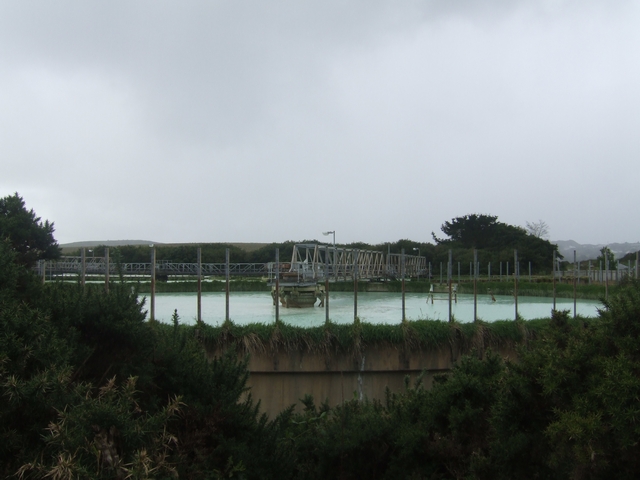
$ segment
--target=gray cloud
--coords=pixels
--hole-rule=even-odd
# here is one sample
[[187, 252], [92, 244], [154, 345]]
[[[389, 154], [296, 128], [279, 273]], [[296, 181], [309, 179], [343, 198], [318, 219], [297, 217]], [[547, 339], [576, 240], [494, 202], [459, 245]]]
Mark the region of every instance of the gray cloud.
[[0, 154], [3, 159], [0, 196], [18, 190], [39, 214], [56, 222], [58, 240], [148, 238], [157, 241], [273, 241], [321, 237], [322, 230], [337, 229], [339, 241], [377, 242], [407, 238], [426, 241], [445, 219], [473, 212], [498, 214], [501, 220], [520, 225], [541, 218], [550, 225], [552, 237], [593, 243], [638, 240], [638, 231], [625, 212], [640, 199], [633, 182], [640, 147], [637, 143], [640, 72], [638, 57], [640, 8], [634, 2], [593, 2], [325, 2], [321, 4], [298, 2], [101, 2], [26, 2], [0, 5]]

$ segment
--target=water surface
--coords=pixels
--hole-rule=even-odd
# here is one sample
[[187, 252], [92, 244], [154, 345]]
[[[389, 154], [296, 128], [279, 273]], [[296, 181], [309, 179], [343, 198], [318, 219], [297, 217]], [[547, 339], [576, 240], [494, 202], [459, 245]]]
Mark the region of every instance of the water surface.
[[[230, 297], [230, 319], [237, 324], [260, 323], [273, 323], [275, 319], [275, 309], [269, 292], [231, 292]], [[377, 292], [358, 293], [358, 317], [363, 321], [376, 324], [396, 324], [402, 321], [402, 297], [400, 293]], [[170, 323], [173, 312], [177, 309], [181, 323], [194, 324], [197, 316], [197, 293], [157, 293], [155, 307], [156, 319]], [[427, 293], [406, 293], [405, 298], [405, 315], [408, 320], [429, 319], [448, 320], [448, 300], [445, 295], [435, 299], [434, 303], [427, 302]], [[510, 296], [497, 296], [494, 303], [488, 295], [478, 296], [477, 305], [477, 317], [485, 321], [508, 320], [515, 318], [514, 298]], [[325, 322], [325, 309], [320, 307], [296, 309], [280, 307], [280, 320], [290, 324], [300, 326], [318, 326]], [[330, 319], [335, 323], [352, 323], [354, 318], [354, 293], [332, 292], [330, 296]], [[225, 319], [225, 294], [220, 292], [207, 292], [202, 294], [202, 316], [205, 323], [219, 326]], [[553, 299], [544, 297], [518, 297], [518, 312], [523, 319], [550, 317]], [[452, 303], [452, 313], [459, 322], [473, 322], [473, 295], [459, 294], [457, 303]], [[602, 304], [595, 300], [577, 300], [577, 315], [588, 317], [597, 317], [597, 309]], [[557, 310], [569, 310], [573, 315], [573, 299], [556, 299]], [[149, 299], [147, 295], [145, 309], [149, 309]]]

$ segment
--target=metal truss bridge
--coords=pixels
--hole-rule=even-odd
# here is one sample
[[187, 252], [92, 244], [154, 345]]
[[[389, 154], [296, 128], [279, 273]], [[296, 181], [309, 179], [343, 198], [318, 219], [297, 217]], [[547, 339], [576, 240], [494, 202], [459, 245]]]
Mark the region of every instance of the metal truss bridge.
[[[427, 273], [426, 257], [401, 254], [385, 254], [379, 251], [352, 249], [316, 244], [294, 244], [290, 262], [250, 263], [189, 263], [162, 261], [155, 261], [155, 276], [190, 277], [207, 276], [224, 277], [228, 276], [266, 277], [270, 280], [275, 279], [276, 268], [280, 273], [282, 280], [298, 283], [352, 280], [356, 277], [363, 280], [422, 276]], [[53, 278], [75, 275], [105, 275], [108, 270], [109, 276], [141, 277], [152, 275], [152, 263], [120, 263], [109, 261], [107, 257], [80, 257], [63, 257], [59, 260], [42, 262], [37, 267], [41, 276]]]
[[[201, 266], [200, 275], [205, 276], [226, 276], [227, 263], [182, 263], [166, 261], [156, 261], [155, 275], [178, 276], [192, 276], [197, 277]], [[46, 275], [58, 276], [69, 275], [80, 275], [83, 271], [82, 257], [62, 257], [59, 261], [48, 261], [38, 267], [42, 274], [43, 267]], [[152, 271], [152, 263], [121, 263], [109, 262], [108, 266], [109, 276], [121, 275], [126, 276], [150, 276]], [[268, 276], [268, 264], [260, 263], [229, 263], [229, 274], [235, 276]], [[107, 271], [107, 260], [103, 257], [87, 257], [84, 263], [84, 274], [89, 275], [105, 275]]]
[[[371, 280], [386, 278], [414, 277], [426, 273], [426, 257], [401, 254], [385, 254], [380, 251], [353, 249], [323, 245], [313, 244], [298, 244], [294, 245], [291, 262], [280, 265], [281, 279], [299, 283], [309, 283], [327, 280], [332, 281], [343, 281], [356, 279]], [[269, 273], [269, 280], [274, 279], [275, 264], [270, 264]]]

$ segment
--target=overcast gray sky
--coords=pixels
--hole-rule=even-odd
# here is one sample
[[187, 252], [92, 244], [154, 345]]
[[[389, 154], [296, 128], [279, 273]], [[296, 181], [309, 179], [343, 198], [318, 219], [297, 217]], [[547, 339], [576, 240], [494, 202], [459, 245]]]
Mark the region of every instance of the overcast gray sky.
[[41, 217], [55, 222], [57, 241], [145, 239], [161, 242], [265, 242], [319, 238], [325, 230], [336, 230], [336, 242], [429, 241], [445, 220], [470, 213], [487, 213], [516, 226], [541, 219], [549, 223], [550, 239], [595, 243], [640, 241], [637, 211], [640, 200], [640, 2], [603, 0], [551, 1], [245, 1], [6, 1], [0, 4], [0, 197], [17, 191]]

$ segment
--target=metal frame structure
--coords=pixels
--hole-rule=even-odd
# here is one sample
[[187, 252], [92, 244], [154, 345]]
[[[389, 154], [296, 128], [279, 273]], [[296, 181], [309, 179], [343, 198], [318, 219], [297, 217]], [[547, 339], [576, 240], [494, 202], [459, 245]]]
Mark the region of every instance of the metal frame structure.
[[[407, 277], [421, 276], [422, 277], [428, 277], [428, 274], [426, 257], [410, 255], [404, 254], [404, 275]], [[387, 254], [387, 275], [391, 277], [400, 278], [402, 274], [402, 258], [403, 254]]]
[[[80, 274], [82, 270], [82, 257], [61, 257], [61, 260], [54, 261], [40, 262], [39, 270], [45, 269], [47, 275], [56, 276], [68, 274]], [[155, 271], [157, 275], [190, 276], [198, 277], [200, 271], [198, 263], [177, 263], [165, 261], [157, 261]], [[109, 262], [109, 275], [121, 273], [126, 276], [151, 275], [151, 263], [121, 263]], [[268, 276], [267, 264], [261, 263], [229, 263], [230, 275], [243, 276]], [[85, 259], [85, 274], [90, 275], [105, 275], [107, 262], [104, 257], [90, 257]], [[201, 275], [225, 277], [226, 273], [226, 263], [202, 263], [201, 268]]]
[[[360, 279], [381, 278], [385, 276], [386, 270], [384, 254], [378, 251], [351, 249], [312, 243], [308, 244], [294, 244], [290, 264], [284, 264], [285, 272], [295, 274], [295, 278], [290, 275], [290, 280], [300, 283], [317, 282], [326, 280], [333, 281], [353, 280], [355, 274]], [[273, 274], [271, 267], [269, 272]]]
[[[291, 283], [310, 283], [324, 281], [346, 281], [354, 279], [354, 273], [362, 280], [380, 279], [385, 277], [400, 278], [402, 263], [402, 254], [392, 254], [386, 255], [380, 251], [353, 249], [313, 243], [294, 245], [290, 263], [279, 263], [280, 278]], [[155, 262], [155, 275], [180, 276], [226, 276], [226, 263], [195, 263], [173, 262], [164, 260]], [[45, 270], [47, 276], [51, 278], [69, 274], [78, 275], [83, 272], [83, 257], [67, 256], [55, 261], [41, 261], [38, 268], [42, 275]], [[263, 276], [271, 280], [275, 279], [275, 262], [268, 263], [229, 263], [229, 276]], [[108, 275], [139, 276], [148, 276], [152, 273], [151, 263], [120, 263], [109, 261]], [[427, 263], [425, 257], [404, 254], [405, 276], [410, 277], [426, 272]], [[107, 263], [106, 257], [84, 257], [84, 274], [89, 275], [105, 275]]]

